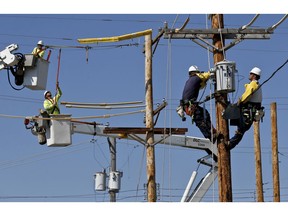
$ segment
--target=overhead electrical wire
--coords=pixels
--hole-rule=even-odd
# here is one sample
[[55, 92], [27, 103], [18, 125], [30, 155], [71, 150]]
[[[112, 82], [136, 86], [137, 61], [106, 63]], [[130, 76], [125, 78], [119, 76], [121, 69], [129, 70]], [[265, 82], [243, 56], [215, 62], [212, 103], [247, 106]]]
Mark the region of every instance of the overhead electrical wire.
[[[16, 166], [20, 166], [35, 162], [37, 161], [49, 159], [53, 157], [57, 157], [59, 155], [51, 155], [51, 153], [54, 153], [61, 152], [61, 155], [69, 153], [72, 153], [76, 151], [80, 151], [89, 147], [90, 146], [80, 146], [83, 148], [77, 149], [80, 145], [81, 144], [85, 143], [89, 143], [89, 141], [81, 141], [83, 142], [76, 143], [72, 146], [55, 149], [51, 150], [47, 152], [35, 154], [30, 156], [14, 160], [4, 161], [0, 163], [0, 170], [10, 168]], [[70, 150], [67, 152], [63, 152], [64, 150], [68, 150], [66, 149]]]

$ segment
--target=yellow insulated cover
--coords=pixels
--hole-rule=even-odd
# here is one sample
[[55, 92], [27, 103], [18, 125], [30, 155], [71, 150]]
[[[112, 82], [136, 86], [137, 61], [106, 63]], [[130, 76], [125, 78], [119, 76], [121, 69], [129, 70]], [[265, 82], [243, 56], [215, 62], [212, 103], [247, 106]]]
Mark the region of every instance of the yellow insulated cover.
[[150, 34], [152, 34], [152, 29], [148, 29], [143, 31], [132, 33], [119, 36], [108, 37], [102, 38], [90, 38], [78, 39], [78, 42], [82, 44], [94, 43], [107, 42], [117, 42], [119, 41], [131, 39], [143, 36]]

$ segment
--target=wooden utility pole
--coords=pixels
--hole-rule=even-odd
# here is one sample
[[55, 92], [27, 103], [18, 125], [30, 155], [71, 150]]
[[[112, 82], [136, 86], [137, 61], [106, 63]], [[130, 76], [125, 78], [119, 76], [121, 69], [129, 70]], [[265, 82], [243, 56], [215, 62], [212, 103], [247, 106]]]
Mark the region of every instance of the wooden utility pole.
[[148, 202], [156, 202], [156, 190], [155, 163], [154, 140], [154, 136], [153, 105], [153, 99], [152, 76], [152, 36], [153, 35], [149, 34], [145, 36], [145, 86], [146, 108], [146, 128], [149, 128], [149, 131], [145, 134], [147, 134], [146, 152], [147, 156], [147, 196]]
[[[217, 140], [218, 150], [218, 171], [219, 175], [218, 179], [219, 185], [219, 202], [232, 202], [232, 192], [231, 175], [231, 171], [230, 152], [227, 148], [229, 139], [229, 132], [228, 121], [222, 118], [222, 114], [225, 109], [224, 105], [216, 100], [216, 128], [221, 137]], [[223, 48], [224, 44], [224, 38], [221, 38], [221, 33], [219, 34], [214, 34], [213, 39], [214, 50], [213, 51], [214, 61], [214, 65], [219, 62], [224, 60], [224, 56], [223, 52], [218, 51]], [[213, 14], [211, 18], [212, 24], [212, 29], [224, 29], [224, 23], [223, 14]], [[222, 98], [227, 102], [227, 93], [221, 93]]]
[[270, 104], [271, 114], [271, 123], [272, 131], [271, 129], [272, 135], [272, 166], [273, 186], [273, 201], [276, 202], [280, 202], [280, 191], [279, 174], [279, 170], [278, 151], [278, 141], [277, 122], [277, 107], [275, 102], [274, 102]]
[[254, 142], [255, 156], [255, 160], [256, 178], [257, 198], [257, 202], [264, 202], [263, 189], [262, 170], [261, 153], [260, 134], [260, 126], [259, 121], [255, 121], [253, 124], [254, 128]]

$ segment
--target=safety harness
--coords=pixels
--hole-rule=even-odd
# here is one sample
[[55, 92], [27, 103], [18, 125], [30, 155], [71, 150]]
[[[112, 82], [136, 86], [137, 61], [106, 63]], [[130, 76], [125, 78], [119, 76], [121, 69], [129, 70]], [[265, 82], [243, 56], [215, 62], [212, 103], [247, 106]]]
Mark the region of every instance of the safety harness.
[[187, 115], [192, 117], [194, 114], [197, 108], [198, 104], [198, 102], [197, 102], [193, 99], [189, 100], [180, 100], [180, 107], [181, 105], [183, 109]]

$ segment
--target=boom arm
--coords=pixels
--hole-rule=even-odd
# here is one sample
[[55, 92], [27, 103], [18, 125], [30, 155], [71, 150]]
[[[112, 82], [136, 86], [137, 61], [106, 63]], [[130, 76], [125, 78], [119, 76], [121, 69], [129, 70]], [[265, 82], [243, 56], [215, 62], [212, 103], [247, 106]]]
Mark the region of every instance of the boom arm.
[[[45, 144], [47, 139], [47, 146], [66, 146], [72, 144], [71, 136], [76, 133], [114, 138], [135, 140], [143, 144], [146, 144], [146, 136], [147, 128], [112, 128], [94, 123], [74, 121], [70, 118], [71, 115], [49, 115], [45, 112], [41, 113], [42, 118], [32, 118], [33, 125], [28, 127], [29, 121], [25, 121], [26, 128], [31, 130], [34, 135], [38, 135], [39, 144]], [[214, 180], [218, 175], [217, 156], [218, 152], [216, 144], [212, 144], [208, 139], [183, 135], [173, 134], [178, 132], [180, 133], [184, 131], [177, 128], [170, 129], [171, 133], [165, 133], [166, 131], [161, 128], [154, 128], [154, 141], [153, 145], [160, 144], [165, 144], [169, 145], [202, 150], [206, 151], [208, 155], [198, 160], [198, 162], [211, 167], [206, 175], [198, 184], [190, 196], [189, 192], [195, 179], [197, 172], [193, 172], [192, 176], [182, 198], [181, 202], [196, 202], [201, 200], [209, 189]]]
[[[182, 147], [197, 149], [203, 150], [209, 153], [209, 154], [213, 154], [217, 159], [218, 150], [217, 152], [217, 145], [213, 144], [209, 141], [209, 139], [204, 138], [200, 138], [189, 136], [182, 135], [158, 134], [154, 134], [155, 145], [156, 144], [163, 144]], [[122, 135], [124, 134], [119, 134], [105, 133], [105, 129], [107, 129], [107, 126], [96, 125], [92, 125], [80, 123], [72, 123], [72, 133], [76, 133], [92, 135], [103, 136], [107, 137], [118, 138], [120, 139], [124, 137], [124, 138], [138, 141], [142, 143], [147, 143], [145, 142], [146, 136], [146, 134], [127, 134], [127, 136]]]
[[3, 51], [0, 52], [0, 70], [3, 69], [8, 66], [13, 66], [18, 64], [19, 60], [12, 52], [13, 51], [18, 49], [18, 45], [16, 44], [10, 44], [10, 45], [6, 47]]

